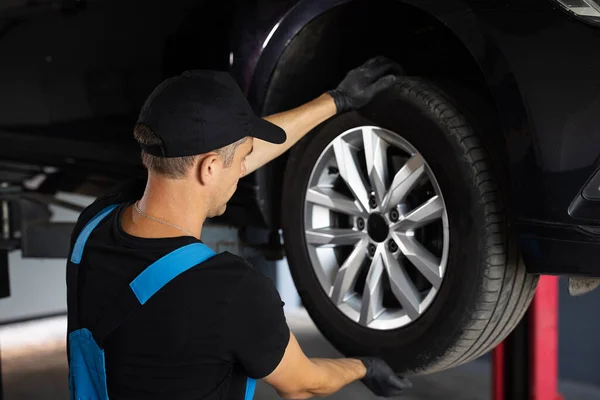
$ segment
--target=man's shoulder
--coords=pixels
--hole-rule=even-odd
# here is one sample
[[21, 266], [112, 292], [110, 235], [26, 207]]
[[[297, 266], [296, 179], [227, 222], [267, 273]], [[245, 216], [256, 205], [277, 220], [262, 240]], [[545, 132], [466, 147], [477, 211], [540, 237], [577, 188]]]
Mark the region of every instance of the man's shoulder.
[[118, 184], [110, 189], [101, 196], [96, 199], [84, 210], [80, 216], [80, 220], [87, 214], [95, 214], [107, 206], [111, 205], [135, 200], [140, 198], [143, 194], [146, 181], [141, 178], [132, 178]]
[[105, 208], [112, 205], [134, 200], [142, 196], [145, 186], [145, 180], [141, 178], [132, 178], [121, 183], [113, 187], [101, 196], [97, 198], [82, 211], [79, 215], [73, 231], [74, 238], [92, 218]]
[[232, 273], [243, 277], [248, 274], [252, 274], [257, 272], [251, 264], [243, 258], [235, 254], [225, 251], [215, 255], [204, 263], [198, 266], [199, 267], [205, 266], [209, 268], [213, 267], [223, 272]]
[[180, 301], [196, 301], [200, 298], [205, 300], [208, 295], [213, 301], [229, 303], [234, 303], [233, 310], [244, 310], [256, 303], [257, 299], [263, 297], [266, 301], [272, 297], [271, 292], [276, 291], [274, 282], [241, 257], [228, 252], [222, 252], [194, 266], [184, 273], [175, 283], [169, 293]]
[[267, 277], [246, 260], [239, 256], [229, 252], [222, 252], [212, 257], [212, 258], [197, 266], [198, 270], [205, 268], [211, 270], [215, 274], [222, 275], [226, 275], [230, 278], [230, 282], [246, 288], [252, 287], [266, 289], [264, 288], [274, 286], [273, 281]]

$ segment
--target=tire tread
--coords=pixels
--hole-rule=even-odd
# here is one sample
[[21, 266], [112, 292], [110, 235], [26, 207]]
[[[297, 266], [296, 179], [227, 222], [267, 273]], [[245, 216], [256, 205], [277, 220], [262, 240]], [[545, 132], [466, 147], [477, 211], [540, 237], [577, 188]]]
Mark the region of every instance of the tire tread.
[[537, 285], [538, 277], [527, 273], [522, 262], [516, 256], [508, 257], [509, 243], [503, 201], [485, 148], [471, 126], [457, 109], [450, 107], [443, 94], [430, 86], [421, 84], [417, 78], [407, 78], [401, 85], [407, 95], [412, 95], [417, 99], [422, 99], [429, 109], [446, 127], [447, 131], [459, 145], [464, 159], [470, 165], [475, 188], [479, 195], [484, 214], [486, 236], [483, 241], [486, 244], [482, 252], [482, 263], [486, 268], [482, 275], [484, 287], [480, 294], [482, 299], [481, 304], [493, 305], [493, 307], [475, 308], [466, 324], [462, 337], [433, 365], [426, 368], [428, 373], [456, 366], [472, 360], [484, 354], [499, 344], [516, 326], [529, 306]]

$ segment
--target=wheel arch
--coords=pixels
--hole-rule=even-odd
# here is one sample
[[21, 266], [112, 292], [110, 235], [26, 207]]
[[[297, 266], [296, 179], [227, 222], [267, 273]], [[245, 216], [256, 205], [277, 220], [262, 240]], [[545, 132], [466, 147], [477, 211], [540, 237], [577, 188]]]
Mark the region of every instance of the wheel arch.
[[[443, 2], [427, 2], [416, 0], [387, 0], [374, 4], [359, 0], [306, 0], [298, 3], [288, 11], [273, 30], [257, 62], [247, 96], [263, 116], [300, 105], [336, 85], [348, 70], [358, 65], [371, 56], [382, 54], [400, 63], [409, 74], [428, 78], [459, 102], [465, 113], [471, 114], [480, 131], [488, 133], [483, 138], [487, 149], [502, 149], [491, 152], [495, 169], [499, 172], [503, 193], [510, 197], [509, 169], [510, 150], [528, 137], [522, 133], [530, 131], [526, 107], [508, 63], [499, 46], [491, 35], [481, 29], [476, 13], [463, 0], [450, 0]], [[279, 204], [284, 157], [272, 163], [269, 173], [273, 173], [273, 204]], [[275, 208], [273, 221], [278, 221], [280, 209]]]

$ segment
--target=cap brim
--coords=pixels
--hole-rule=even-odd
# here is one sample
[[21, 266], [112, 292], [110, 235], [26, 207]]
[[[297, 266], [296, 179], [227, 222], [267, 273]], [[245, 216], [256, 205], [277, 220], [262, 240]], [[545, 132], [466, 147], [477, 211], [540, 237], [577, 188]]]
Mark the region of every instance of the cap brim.
[[278, 126], [262, 118], [257, 117], [254, 121], [253, 126], [252, 132], [252, 136], [259, 139], [275, 144], [283, 144], [286, 140], [286, 134], [284, 130]]

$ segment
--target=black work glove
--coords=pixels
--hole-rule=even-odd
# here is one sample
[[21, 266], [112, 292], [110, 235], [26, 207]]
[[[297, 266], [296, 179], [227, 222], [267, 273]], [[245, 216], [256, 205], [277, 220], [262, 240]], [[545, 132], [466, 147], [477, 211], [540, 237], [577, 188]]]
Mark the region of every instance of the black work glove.
[[367, 370], [366, 375], [361, 381], [376, 395], [386, 397], [397, 396], [403, 394], [406, 389], [410, 389], [412, 385], [410, 381], [396, 374], [386, 362], [379, 358], [365, 357], [358, 357], [364, 364]]
[[338, 112], [361, 108], [372, 100], [378, 93], [391, 87], [397, 81], [397, 76], [403, 74], [403, 70], [399, 65], [384, 57], [380, 56], [369, 60], [357, 68], [350, 71], [336, 89], [327, 92], [333, 97]]

